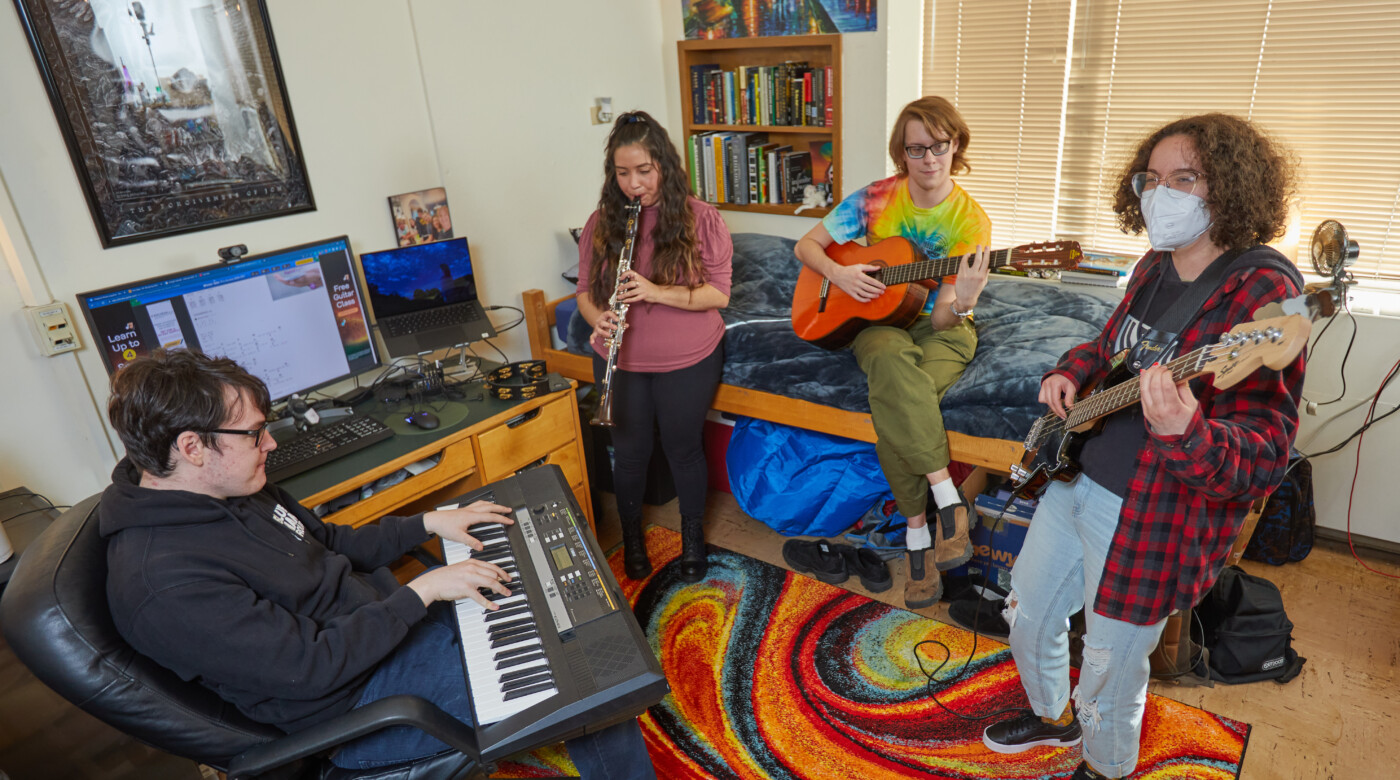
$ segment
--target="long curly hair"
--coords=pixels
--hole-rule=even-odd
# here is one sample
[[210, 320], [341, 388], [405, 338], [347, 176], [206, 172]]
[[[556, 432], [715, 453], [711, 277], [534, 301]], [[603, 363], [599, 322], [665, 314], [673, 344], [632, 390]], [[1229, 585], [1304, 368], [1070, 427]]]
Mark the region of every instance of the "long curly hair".
[[925, 96], [908, 104], [902, 109], [893, 126], [889, 142], [889, 153], [892, 161], [900, 174], [907, 175], [907, 162], [905, 158], [905, 128], [909, 120], [914, 119], [919, 121], [929, 133], [935, 137], [942, 136], [957, 142], [957, 148], [947, 168], [952, 176], [971, 172], [971, 166], [967, 159], [967, 151], [970, 144], [970, 129], [955, 107], [946, 99], [936, 96]]
[[1146, 230], [1139, 196], [1132, 191], [1131, 174], [1146, 170], [1152, 150], [1164, 139], [1178, 134], [1189, 138], [1195, 151], [1195, 167], [1204, 173], [1208, 191], [1205, 199], [1213, 221], [1209, 233], [1212, 243], [1226, 249], [1242, 249], [1268, 242], [1284, 234], [1289, 220], [1289, 210], [1297, 191], [1297, 159], [1287, 147], [1244, 118], [1222, 113], [1211, 113], [1177, 119], [1144, 138], [1122, 170], [1114, 195], [1114, 209], [1120, 229], [1137, 236]]
[[654, 250], [651, 282], [661, 285], [683, 285], [694, 290], [704, 283], [703, 262], [698, 251], [695, 216], [688, 203], [688, 178], [679, 155], [663, 127], [645, 111], [632, 111], [619, 115], [606, 143], [603, 186], [597, 208], [599, 215], [592, 237], [592, 256], [588, 284], [589, 295], [595, 304], [602, 306], [611, 298], [616, 281], [616, 266], [625, 238], [625, 208], [630, 199], [623, 193], [616, 180], [615, 154], [620, 148], [638, 144], [660, 170], [659, 214], [652, 232]]

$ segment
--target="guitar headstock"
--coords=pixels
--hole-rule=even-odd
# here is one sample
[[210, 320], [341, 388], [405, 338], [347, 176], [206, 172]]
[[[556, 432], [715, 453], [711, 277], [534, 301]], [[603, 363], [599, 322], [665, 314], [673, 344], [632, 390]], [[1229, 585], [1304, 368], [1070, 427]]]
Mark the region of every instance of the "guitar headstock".
[[1297, 314], [1242, 323], [1221, 336], [1220, 343], [1208, 349], [1201, 370], [1215, 374], [1214, 386], [1221, 389], [1231, 386], [1263, 365], [1276, 370], [1286, 367], [1305, 348], [1311, 329], [1311, 319]]
[[1023, 272], [1039, 270], [1063, 270], [1076, 268], [1083, 255], [1079, 243], [1075, 241], [1057, 241], [1026, 244], [1010, 248], [1007, 264]]

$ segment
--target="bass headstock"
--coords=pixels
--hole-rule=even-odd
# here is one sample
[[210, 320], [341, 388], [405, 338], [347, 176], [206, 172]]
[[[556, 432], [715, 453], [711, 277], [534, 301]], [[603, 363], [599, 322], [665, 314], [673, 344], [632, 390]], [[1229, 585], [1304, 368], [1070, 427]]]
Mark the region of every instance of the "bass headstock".
[[1215, 375], [1214, 385], [1221, 389], [1231, 386], [1263, 365], [1275, 370], [1285, 368], [1305, 347], [1311, 331], [1311, 320], [1307, 317], [1295, 314], [1258, 320], [1239, 324], [1221, 336], [1220, 342], [1207, 350], [1201, 370]]

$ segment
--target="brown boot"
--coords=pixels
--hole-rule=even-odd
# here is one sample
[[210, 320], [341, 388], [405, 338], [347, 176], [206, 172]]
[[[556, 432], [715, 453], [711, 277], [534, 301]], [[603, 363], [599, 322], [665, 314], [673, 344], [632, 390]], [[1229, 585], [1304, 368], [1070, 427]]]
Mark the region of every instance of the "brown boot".
[[970, 509], [964, 497], [955, 505], [936, 510], [937, 521], [932, 523], [934, 530], [934, 560], [937, 571], [947, 571], [958, 567], [968, 562], [974, 553], [970, 538]]
[[928, 547], [917, 550], [908, 550], [906, 554], [909, 565], [909, 572], [905, 587], [904, 598], [907, 607], [911, 609], [919, 609], [933, 605], [939, 600], [942, 594], [942, 581], [937, 571], [930, 570], [926, 564], [931, 557], [932, 550]]

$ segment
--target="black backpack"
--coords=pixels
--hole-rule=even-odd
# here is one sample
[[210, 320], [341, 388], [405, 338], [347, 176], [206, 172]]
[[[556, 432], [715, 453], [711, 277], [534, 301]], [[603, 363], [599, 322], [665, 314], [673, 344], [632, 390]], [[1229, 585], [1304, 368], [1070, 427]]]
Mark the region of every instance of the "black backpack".
[[1224, 568], [1216, 583], [1196, 608], [1203, 633], [1207, 656], [1194, 671], [1204, 677], [1230, 685], [1272, 679], [1285, 684], [1298, 675], [1306, 659], [1298, 656], [1291, 646], [1292, 623], [1286, 615], [1279, 589], [1269, 580], [1249, 574], [1236, 566]]
[[1255, 528], [1253, 535], [1243, 554], [1244, 558], [1276, 565], [1303, 560], [1313, 547], [1316, 516], [1314, 505], [1312, 472], [1310, 461], [1296, 458], [1282, 482], [1269, 497]]

